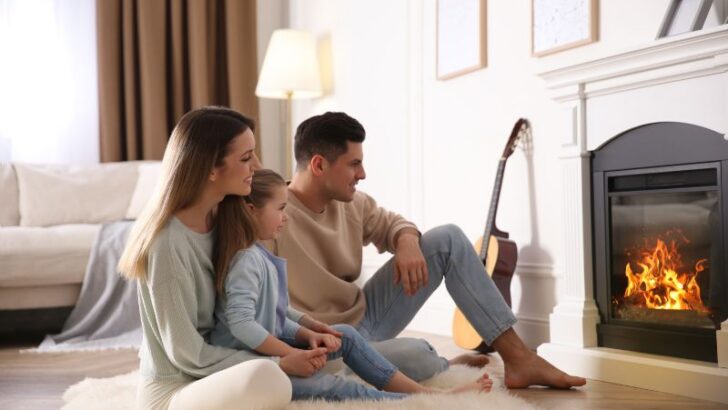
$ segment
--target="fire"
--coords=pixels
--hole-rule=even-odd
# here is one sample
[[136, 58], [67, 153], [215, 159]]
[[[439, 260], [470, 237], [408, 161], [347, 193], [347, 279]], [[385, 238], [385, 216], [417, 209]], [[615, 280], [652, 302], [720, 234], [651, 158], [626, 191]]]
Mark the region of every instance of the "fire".
[[641, 251], [641, 260], [635, 264], [642, 270], [634, 273], [629, 262], [624, 270], [629, 283], [625, 291], [625, 299], [635, 305], [644, 306], [651, 309], [676, 310], [691, 310], [705, 312], [709, 311], [703, 304], [697, 279], [698, 274], [704, 270], [708, 259], [700, 259], [695, 263], [693, 271], [680, 273], [681, 264], [681, 258], [675, 241], [671, 241], [669, 247], [662, 239], [657, 239], [657, 244], [654, 249]]

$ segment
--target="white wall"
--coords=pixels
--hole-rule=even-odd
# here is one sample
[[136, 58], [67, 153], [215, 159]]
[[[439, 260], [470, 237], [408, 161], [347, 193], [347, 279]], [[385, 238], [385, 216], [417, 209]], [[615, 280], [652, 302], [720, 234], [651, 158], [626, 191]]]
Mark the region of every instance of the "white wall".
[[391, 171], [406, 166], [407, 156], [408, 118], [407, 78], [408, 74], [407, 33], [405, 29], [390, 30], [389, 27], [399, 27], [407, 14], [407, 2], [361, 1], [316, 1], [291, 1], [291, 27], [312, 30], [318, 35], [320, 42], [331, 50], [333, 73], [333, 92], [315, 100], [294, 101], [293, 114], [294, 127], [309, 116], [327, 111], [344, 111], [356, 118], [366, 127], [368, 137], [364, 149], [367, 178], [361, 185], [362, 189], [372, 193], [383, 206], [403, 212], [407, 212], [406, 203], [407, 174]]
[[[290, 27], [313, 31], [332, 52], [333, 90], [318, 100], [294, 102], [294, 123], [327, 110], [344, 110], [359, 119], [366, 126], [365, 163], [369, 178], [360, 185], [384, 206], [407, 215], [425, 230], [444, 223], [457, 223], [473, 240], [483, 231], [497, 162], [513, 123], [520, 116], [529, 118], [533, 126], [533, 156], [528, 159], [520, 149], [508, 161], [497, 222], [500, 228], [509, 232], [519, 247], [519, 265], [513, 283], [513, 307], [520, 319], [517, 329], [532, 347], [548, 339], [548, 315], [556, 303], [562, 246], [560, 178], [557, 156], [561, 132], [553, 119], [560, 114], [557, 105], [549, 98], [537, 73], [551, 67], [597, 58], [654, 40], [669, 0], [640, 1], [612, 0], [600, 2], [600, 40], [596, 43], [538, 59], [530, 56], [530, 1], [490, 0], [487, 5], [488, 67], [448, 81], [435, 80], [435, 0], [362, 1], [346, 0], [290, 0]], [[453, 303], [442, 286], [409, 328], [449, 335]], [[365, 263], [365, 274], [369, 276], [383, 259], [368, 251]]]

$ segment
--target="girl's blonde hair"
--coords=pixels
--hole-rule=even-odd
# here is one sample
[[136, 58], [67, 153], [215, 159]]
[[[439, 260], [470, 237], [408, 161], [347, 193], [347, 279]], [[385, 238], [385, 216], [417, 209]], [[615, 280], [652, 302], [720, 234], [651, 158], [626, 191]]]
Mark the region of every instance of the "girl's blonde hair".
[[[255, 124], [253, 120], [233, 110], [222, 107], [203, 107], [189, 112], [182, 117], [172, 132], [163, 157], [161, 177], [156, 192], [142, 212], [131, 231], [117, 269], [128, 279], [142, 279], [146, 277], [149, 254], [155, 239], [176, 212], [193, 204], [200, 194], [213, 168], [224, 164], [224, 158], [228, 154], [230, 142], [236, 137], [248, 130], [254, 131]], [[251, 245], [255, 238], [252, 218], [242, 204], [242, 197], [228, 194], [218, 205], [215, 217], [215, 239], [213, 249], [213, 263], [217, 275], [226, 271], [231, 260], [236, 252]]]
[[[256, 208], [262, 208], [272, 198], [275, 188], [280, 187], [285, 187], [286, 183], [284, 179], [274, 171], [267, 169], [261, 169], [255, 171], [252, 181], [250, 194], [243, 197], [244, 202], [252, 205]], [[225, 296], [225, 282], [227, 274], [227, 270], [223, 271], [219, 271], [216, 275], [216, 288], [219, 294]], [[254, 227], [254, 233], [257, 234], [257, 227]]]
[[253, 205], [254, 207], [259, 208], [263, 207], [272, 197], [274, 192], [274, 188], [281, 187], [281, 186], [285, 187], [286, 183], [282, 176], [272, 170], [266, 169], [259, 170], [256, 170], [252, 180], [251, 193], [243, 197], [245, 202]]

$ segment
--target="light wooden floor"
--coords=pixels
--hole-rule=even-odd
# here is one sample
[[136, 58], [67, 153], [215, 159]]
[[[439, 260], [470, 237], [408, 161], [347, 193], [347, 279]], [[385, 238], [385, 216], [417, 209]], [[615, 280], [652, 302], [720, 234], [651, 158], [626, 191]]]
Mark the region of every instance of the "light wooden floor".
[[[66, 388], [86, 377], [106, 377], [129, 372], [138, 366], [136, 352], [127, 350], [90, 353], [56, 354], [20, 354], [18, 347], [2, 347], [0, 351], [0, 409], [6, 410], [15, 409], [58, 409], [62, 404], [61, 397]], [[728, 409], [728, 405], [698, 400], [608, 383], [590, 380], [585, 387], [575, 390], [565, 391], [537, 388], [511, 391], [515, 394], [546, 409], [573, 410], [592, 409], [638, 410], [645, 409], [676, 410], [707, 410]], [[465, 351], [457, 347], [448, 337], [406, 331], [405, 336], [426, 338], [444, 357], [452, 357]], [[502, 363], [497, 355], [492, 355], [493, 365], [488, 365], [491, 376], [503, 378]]]

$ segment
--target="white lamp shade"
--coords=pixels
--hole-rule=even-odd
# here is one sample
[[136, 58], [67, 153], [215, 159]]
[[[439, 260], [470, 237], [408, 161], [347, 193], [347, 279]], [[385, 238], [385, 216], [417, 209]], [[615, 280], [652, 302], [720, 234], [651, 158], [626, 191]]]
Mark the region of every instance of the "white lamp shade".
[[312, 33], [298, 30], [282, 29], [274, 32], [267, 49], [262, 68], [256, 89], [256, 95], [265, 98], [287, 98], [288, 94], [293, 98], [314, 98], [322, 95], [322, 91], [316, 47], [316, 41]]

